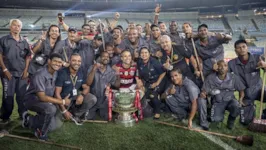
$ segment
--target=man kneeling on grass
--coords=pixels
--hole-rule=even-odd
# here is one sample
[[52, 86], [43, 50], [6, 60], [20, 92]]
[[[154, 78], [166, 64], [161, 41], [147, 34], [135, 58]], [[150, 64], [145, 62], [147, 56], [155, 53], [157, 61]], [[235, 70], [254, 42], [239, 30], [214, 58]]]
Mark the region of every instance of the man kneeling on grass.
[[[218, 123], [218, 128], [222, 127], [221, 126], [221, 122], [223, 121], [224, 117], [225, 110], [228, 110], [230, 113], [228, 117], [227, 123], [227, 127], [231, 130], [234, 126], [234, 123], [236, 118], [239, 114], [240, 110], [239, 104], [234, 95], [234, 91], [239, 91], [239, 100], [241, 104], [244, 97], [244, 91], [245, 87], [243, 83], [242, 83], [237, 75], [228, 72], [228, 67], [227, 63], [223, 60], [221, 60], [217, 62], [218, 67], [218, 71], [217, 73], [213, 73], [208, 76], [203, 85], [201, 94], [199, 99], [198, 100], [199, 111], [201, 119], [201, 126], [202, 124], [204, 122], [208, 122], [206, 121], [207, 115], [206, 113], [207, 109], [207, 103], [206, 96], [208, 95], [212, 96], [212, 104], [211, 117], [211, 121], [214, 122]], [[208, 126], [202, 126], [203, 127], [209, 128], [208, 127]]]
[[35, 136], [41, 140], [48, 140], [47, 132], [53, 130], [60, 126], [57, 121], [57, 109], [56, 104], [63, 105], [69, 105], [71, 100], [68, 97], [70, 96], [65, 97], [64, 99], [54, 98], [55, 87], [55, 83], [57, 76], [57, 72], [62, 66], [63, 59], [61, 55], [55, 53], [50, 55], [50, 57], [48, 61], [48, 65], [42, 68], [38, 71], [36, 73], [31, 79], [29, 88], [25, 94], [24, 100], [24, 104], [27, 109], [37, 113], [34, 117], [26, 112], [22, 114], [23, 120], [22, 125], [25, 129], [26, 126], [35, 131]]
[[81, 122], [81, 120], [87, 120], [86, 116], [88, 116], [89, 110], [91, 108], [95, 105], [97, 100], [95, 96], [89, 93], [89, 88], [86, 84], [86, 78], [87, 76], [83, 74], [82, 70], [80, 68], [82, 60], [80, 55], [77, 53], [73, 53], [70, 58], [70, 66], [61, 70], [58, 72], [58, 76], [55, 85], [56, 86], [55, 93], [55, 97], [61, 99], [66, 96], [70, 94], [71, 104], [67, 107], [63, 106], [65, 105], [60, 105], [60, 110], [61, 108], [62, 113], [67, 120], [74, 118], [76, 121]]
[[197, 110], [197, 99], [200, 92], [199, 88], [195, 85], [195, 83], [186, 77], [183, 78], [183, 76], [180, 69], [175, 69], [173, 70], [172, 70], [170, 76], [171, 74], [172, 85], [170, 85], [164, 94], [166, 95], [166, 102], [167, 104], [170, 108], [176, 118], [180, 121], [188, 117], [188, 128], [192, 128], [192, 121], [194, 117]]

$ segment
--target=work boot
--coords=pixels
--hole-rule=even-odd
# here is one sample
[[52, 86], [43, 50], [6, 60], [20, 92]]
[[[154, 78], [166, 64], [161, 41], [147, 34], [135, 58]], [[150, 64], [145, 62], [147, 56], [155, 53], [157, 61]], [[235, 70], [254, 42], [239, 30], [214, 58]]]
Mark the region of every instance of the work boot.
[[22, 115], [22, 120], [23, 118], [22, 123], [22, 127], [24, 128], [28, 128], [29, 126], [29, 118], [30, 116], [26, 110]]
[[46, 141], [48, 140], [48, 136], [44, 134], [43, 135], [41, 131], [42, 130], [36, 129], [34, 134], [39, 140]]
[[160, 114], [155, 114], [154, 117], [154, 119], [159, 119], [160, 118]]
[[227, 122], [227, 128], [231, 130], [234, 128], [234, 123], [236, 118], [234, 117], [230, 117], [229, 115]]
[[6, 125], [10, 123], [10, 119], [1, 119], [0, 121], [0, 125]]

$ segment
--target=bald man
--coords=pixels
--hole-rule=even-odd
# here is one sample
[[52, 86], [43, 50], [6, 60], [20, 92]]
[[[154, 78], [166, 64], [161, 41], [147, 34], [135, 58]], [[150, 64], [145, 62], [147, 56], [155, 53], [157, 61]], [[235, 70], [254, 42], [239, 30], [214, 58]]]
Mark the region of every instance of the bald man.
[[[160, 42], [162, 49], [161, 48], [162, 56], [163, 57], [159, 58], [161, 62], [164, 66], [166, 70], [170, 71], [177, 68], [181, 70], [182, 70], [183, 76], [185, 76], [187, 77], [194, 82], [196, 82], [196, 78], [194, 74], [193, 73], [191, 66], [188, 64], [187, 63], [185, 59], [186, 58], [190, 59], [192, 55], [191, 54], [183, 45], [172, 45], [172, 43], [170, 38], [168, 35], [164, 35], [160, 38]], [[168, 72], [169, 80], [170, 82], [170, 75]]]

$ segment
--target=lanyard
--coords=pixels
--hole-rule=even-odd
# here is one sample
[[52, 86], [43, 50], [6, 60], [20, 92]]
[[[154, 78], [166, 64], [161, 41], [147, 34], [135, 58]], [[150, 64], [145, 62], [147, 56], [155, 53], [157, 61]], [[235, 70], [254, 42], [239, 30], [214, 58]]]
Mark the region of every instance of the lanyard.
[[78, 76], [72, 77], [74, 76], [70, 75], [71, 80], [74, 88], [75, 90], [76, 81], [77, 83]]

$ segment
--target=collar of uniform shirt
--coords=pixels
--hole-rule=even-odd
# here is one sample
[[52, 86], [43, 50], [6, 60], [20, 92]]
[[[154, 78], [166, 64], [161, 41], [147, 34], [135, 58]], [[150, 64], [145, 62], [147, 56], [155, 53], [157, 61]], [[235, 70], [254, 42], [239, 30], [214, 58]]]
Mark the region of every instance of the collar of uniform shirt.
[[208, 45], [209, 41], [209, 37], [207, 37], [207, 41], [205, 42], [204, 42], [200, 40], [199, 41], [200, 45], [206, 47]]
[[[247, 63], [250, 62], [254, 62], [255, 60], [254, 56], [248, 52], [249, 58], [248, 57]], [[242, 62], [244, 61], [239, 58], [241, 57], [238, 57], [237, 62], [237, 64], [243, 64], [246, 65]]]
[[74, 42], [72, 45], [71, 42], [68, 38], [68, 43], [71, 48], [75, 48], [76, 47], [76, 43]]
[[[18, 42], [22, 42], [23, 40], [22, 36], [20, 34], [19, 36], [20, 38]], [[11, 32], [8, 37], [10, 39], [14, 39], [15, 40], [11, 34]]]

